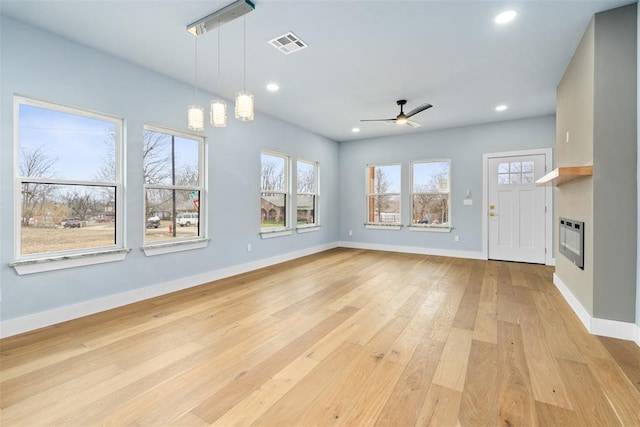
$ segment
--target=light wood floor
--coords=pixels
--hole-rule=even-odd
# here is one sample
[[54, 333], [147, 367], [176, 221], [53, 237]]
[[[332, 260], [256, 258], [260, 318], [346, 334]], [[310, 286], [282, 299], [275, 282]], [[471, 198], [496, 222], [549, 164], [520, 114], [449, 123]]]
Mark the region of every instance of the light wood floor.
[[1, 341], [1, 426], [55, 425], [59, 426], [124, 425], [314, 426], [333, 425], [360, 426], [497, 426], [640, 426], [640, 392], [620, 364], [633, 373], [634, 360], [640, 360], [640, 348], [632, 344], [590, 336], [551, 283], [552, 269], [544, 266], [346, 249], [337, 249]]

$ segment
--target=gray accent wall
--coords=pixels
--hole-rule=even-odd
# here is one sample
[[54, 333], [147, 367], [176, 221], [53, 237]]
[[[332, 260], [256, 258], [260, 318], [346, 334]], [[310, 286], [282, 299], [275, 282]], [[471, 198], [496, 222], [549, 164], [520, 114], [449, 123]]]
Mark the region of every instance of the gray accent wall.
[[597, 261], [594, 270], [594, 316], [598, 318], [634, 322], [635, 316], [637, 210], [636, 188], [637, 154], [636, 70], [637, 62], [637, 6], [634, 4], [600, 13], [595, 15], [594, 130], [594, 174], [593, 181], [594, 199], [594, 257]]
[[[211, 240], [207, 248], [149, 257], [142, 252], [144, 229], [142, 155], [142, 134], [144, 125], [149, 124], [186, 132], [186, 106], [196, 102], [193, 87], [5, 17], [1, 17], [1, 62], [0, 132], [1, 139], [0, 180], [0, 281], [2, 292], [1, 319], [5, 320], [79, 303], [222, 269], [331, 244], [338, 239], [338, 143], [262, 114], [257, 114], [253, 123], [234, 120], [231, 110], [228, 127], [215, 129], [209, 126], [201, 134], [206, 137], [208, 172], [208, 236]], [[13, 193], [14, 158], [13, 125], [13, 94], [17, 94], [125, 118], [126, 182], [125, 193], [125, 247], [132, 249], [124, 261], [20, 276], [8, 264], [13, 261], [15, 215]], [[294, 162], [297, 157], [320, 162], [320, 213], [322, 226], [320, 231], [262, 240], [260, 234], [260, 152], [263, 148], [289, 154]], [[200, 92], [197, 101], [205, 107], [213, 95]], [[247, 252], [247, 244], [252, 244], [252, 252]], [[255, 94], [258, 105], [262, 95]]]
[[[486, 210], [482, 205], [482, 187], [483, 153], [489, 153], [553, 147], [555, 139], [555, 117], [551, 115], [531, 118], [419, 133], [407, 133], [403, 136], [369, 139], [340, 143], [340, 240], [350, 244], [398, 246], [419, 251], [426, 248], [436, 253], [455, 251], [471, 256], [482, 253], [482, 223], [485, 219]], [[400, 163], [402, 168], [402, 197], [401, 212], [403, 225], [409, 223], [410, 162], [416, 160], [437, 159], [441, 158], [451, 159], [451, 217], [453, 229], [450, 233], [412, 231], [404, 227], [400, 230], [367, 229], [364, 225], [367, 219], [365, 168], [369, 164]], [[473, 201], [471, 206], [462, 205], [468, 190]], [[428, 111], [421, 115], [420, 120], [429, 121]], [[459, 241], [454, 241], [457, 234]]]

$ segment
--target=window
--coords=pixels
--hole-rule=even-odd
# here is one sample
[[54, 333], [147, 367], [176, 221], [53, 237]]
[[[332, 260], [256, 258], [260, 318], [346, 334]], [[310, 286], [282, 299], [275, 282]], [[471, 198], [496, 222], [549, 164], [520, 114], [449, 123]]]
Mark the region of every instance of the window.
[[500, 163], [498, 169], [498, 185], [521, 184], [532, 184], [535, 182], [534, 173], [534, 161], [517, 161], [515, 162], [508, 162]]
[[203, 186], [203, 167], [204, 139], [200, 137], [148, 126], [145, 126], [143, 134], [143, 167], [145, 190], [145, 244], [160, 243], [201, 238], [203, 234], [203, 219], [202, 212], [204, 191]]
[[297, 227], [301, 227], [317, 225], [318, 187], [318, 163], [302, 160], [297, 160], [297, 167]]
[[91, 252], [119, 249], [123, 248], [121, 163], [122, 119], [53, 104], [17, 97], [15, 101], [17, 115], [16, 138], [18, 161], [16, 170], [17, 235], [16, 258], [26, 260], [46, 256], [51, 260], [62, 255], [66, 257]]
[[289, 178], [288, 168], [289, 160], [288, 156], [276, 153], [263, 151], [261, 154], [261, 231], [265, 232], [281, 230], [288, 228], [289, 224], [287, 216], [288, 208], [288, 200]]
[[429, 160], [427, 161], [412, 162], [411, 169], [412, 184], [411, 205], [411, 226], [416, 227], [450, 229], [450, 160]]
[[390, 165], [369, 165], [366, 170], [367, 178], [367, 199], [368, 217], [367, 224], [372, 225], [394, 225], [399, 226], [401, 223], [400, 209], [401, 205], [401, 168], [400, 164], [392, 164]]

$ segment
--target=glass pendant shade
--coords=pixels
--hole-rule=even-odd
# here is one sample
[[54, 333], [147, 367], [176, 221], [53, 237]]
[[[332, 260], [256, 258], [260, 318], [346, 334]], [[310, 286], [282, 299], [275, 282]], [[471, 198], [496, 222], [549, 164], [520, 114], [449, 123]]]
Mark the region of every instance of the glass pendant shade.
[[200, 131], [204, 130], [204, 108], [196, 105], [192, 105], [188, 107], [187, 115], [188, 125], [188, 129], [195, 131]]
[[239, 92], [236, 94], [235, 105], [235, 118], [242, 121], [250, 121], [254, 119], [254, 98], [252, 94], [247, 92]]
[[210, 106], [210, 120], [211, 124], [215, 127], [226, 127], [227, 123], [227, 107], [225, 102], [221, 100], [212, 100]]

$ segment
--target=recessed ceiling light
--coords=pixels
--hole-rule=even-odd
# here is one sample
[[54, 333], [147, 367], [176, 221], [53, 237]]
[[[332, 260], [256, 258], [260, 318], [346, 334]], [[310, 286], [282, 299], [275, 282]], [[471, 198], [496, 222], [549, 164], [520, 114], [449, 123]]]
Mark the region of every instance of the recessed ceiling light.
[[274, 83], [269, 83], [266, 87], [268, 91], [273, 92], [277, 92], [280, 88], [278, 84]]
[[353, 129], [352, 127], [352, 132], [355, 133], [356, 133], [360, 132], [360, 128], [356, 127], [354, 127]]
[[515, 18], [517, 14], [515, 11], [506, 11], [499, 14], [495, 17], [494, 22], [497, 24], [504, 24], [510, 22], [515, 19]]
[[507, 105], [502, 104], [504, 105], [499, 105], [495, 107], [495, 110], [499, 112], [501, 112], [507, 110]]

